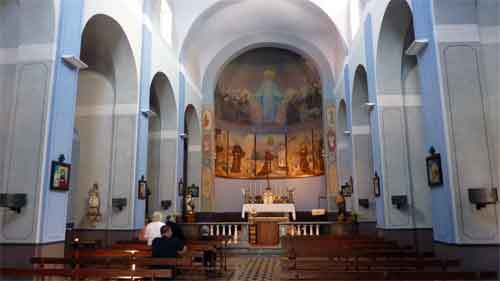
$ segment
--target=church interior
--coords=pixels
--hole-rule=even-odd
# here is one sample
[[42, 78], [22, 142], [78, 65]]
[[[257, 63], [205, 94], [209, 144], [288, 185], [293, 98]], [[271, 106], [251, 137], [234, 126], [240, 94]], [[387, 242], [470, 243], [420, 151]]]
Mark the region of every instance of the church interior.
[[[500, 176], [500, 9], [500, 0], [41, 0], [0, 0], [0, 280], [311, 280], [500, 280], [500, 206], [498, 195]], [[188, 251], [173, 257], [158, 257], [147, 239], [149, 225], [165, 222]]]

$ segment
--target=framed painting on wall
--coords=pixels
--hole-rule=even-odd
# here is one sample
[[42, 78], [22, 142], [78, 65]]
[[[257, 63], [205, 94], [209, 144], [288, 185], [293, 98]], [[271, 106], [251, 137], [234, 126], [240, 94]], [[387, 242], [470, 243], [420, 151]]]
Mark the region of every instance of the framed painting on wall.
[[52, 161], [51, 173], [50, 184], [50, 189], [57, 191], [68, 191], [69, 189], [70, 178], [71, 168], [71, 164], [63, 162], [65, 161], [61, 159], [57, 161]]
[[442, 186], [443, 184], [443, 179], [441, 163], [441, 158], [440, 154], [435, 151], [434, 147], [431, 147], [430, 151], [429, 149], [430, 154], [431, 155], [426, 158], [426, 165], [428, 184], [431, 187]]

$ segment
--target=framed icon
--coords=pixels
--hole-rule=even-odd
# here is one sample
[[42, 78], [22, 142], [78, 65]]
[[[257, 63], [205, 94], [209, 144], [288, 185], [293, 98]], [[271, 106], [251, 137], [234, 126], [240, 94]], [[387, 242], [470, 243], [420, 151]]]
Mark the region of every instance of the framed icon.
[[431, 147], [430, 151], [429, 149], [430, 154], [431, 155], [426, 158], [426, 168], [427, 172], [428, 184], [431, 187], [442, 186], [443, 184], [443, 177], [441, 163], [441, 155], [435, 151], [434, 147]]
[[148, 192], [147, 181], [146, 181], [144, 176], [142, 176], [138, 183], [138, 199], [140, 200], [144, 200], [147, 198], [148, 194]]
[[64, 163], [64, 158], [60, 159], [57, 161], [52, 161], [51, 173], [50, 184], [50, 189], [57, 191], [68, 191], [69, 189], [71, 169], [71, 164], [67, 163]]
[[191, 196], [194, 198], [198, 198], [199, 196], [199, 186], [193, 184], [187, 188], [187, 193], [191, 193]]

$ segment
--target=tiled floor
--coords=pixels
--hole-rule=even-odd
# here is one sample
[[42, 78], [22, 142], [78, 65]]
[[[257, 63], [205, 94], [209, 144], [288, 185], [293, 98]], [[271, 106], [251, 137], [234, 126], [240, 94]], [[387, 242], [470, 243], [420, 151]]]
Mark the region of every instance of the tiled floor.
[[245, 257], [239, 256], [237, 257], [232, 257], [229, 262], [231, 267], [235, 270], [233, 277], [229, 280], [234, 281], [268, 281], [279, 280], [280, 270], [280, 258], [276, 256], [249, 256]]

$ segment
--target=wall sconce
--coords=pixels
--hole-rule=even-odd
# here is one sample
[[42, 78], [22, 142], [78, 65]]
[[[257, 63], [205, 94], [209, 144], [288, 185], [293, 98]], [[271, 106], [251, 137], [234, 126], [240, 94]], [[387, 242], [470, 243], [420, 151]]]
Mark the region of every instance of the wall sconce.
[[344, 133], [344, 135], [349, 136], [352, 134], [352, 131], [348, 130], [346, 130], [342, 133]]
[[0, 207], [8, 208], [8, 209], [13, 211], [19, 214], [21, 212], [21, 208], [23, 208], [27, 203], [27, 194], [13, 194], [3, 193], [1, 194], [0, 195]]
[[393, 206], [396, 206], [397, 209], [401, 209], [407, 207], [408, 203], [407, 196], [405, 195], [397, 195], [391, 197], [391, 201]]
[[419, 54], [427, 47], [428, 43], [428, 39], [416, 39], [418, 40], [414, 40], [405, 52], [406, 55], [411, 56], [415, 56]]
[[127, 204], [127, 198], [112, 198], [112, 207], [119, 210], [120, 211], [122, 211]]
[[141, 112], [142, 115], [147, 118], [150, 118], [158, 116], [158, 114], [152, 110], [150, 109], [142, 109]]
[[77, 57], [74, 55], [63, 55], [62, 58], [65, 63], [72, 68], [78, 70], [83, 70], [88, 68], [88, 65], [82, 61]]
[[475, 188], [471, 189], [468, 189], [469, 199], [471, 203], [476, 205], [476, 209], [479, 210], [486, 207], [488, 205], [493, 204], [497, 204], [498, 200], [498, 197], [497, 188], [488, 189], [486, 188]]
[[187, 139], [188, 137], [189, 136], [185, 133], [180, 133], [179, 136], [181, 139]]
[[372, 102], [367, 102], [362, 105], [367, 109], [365, 110], [371, 111], [375, 108], [376, 104]]

